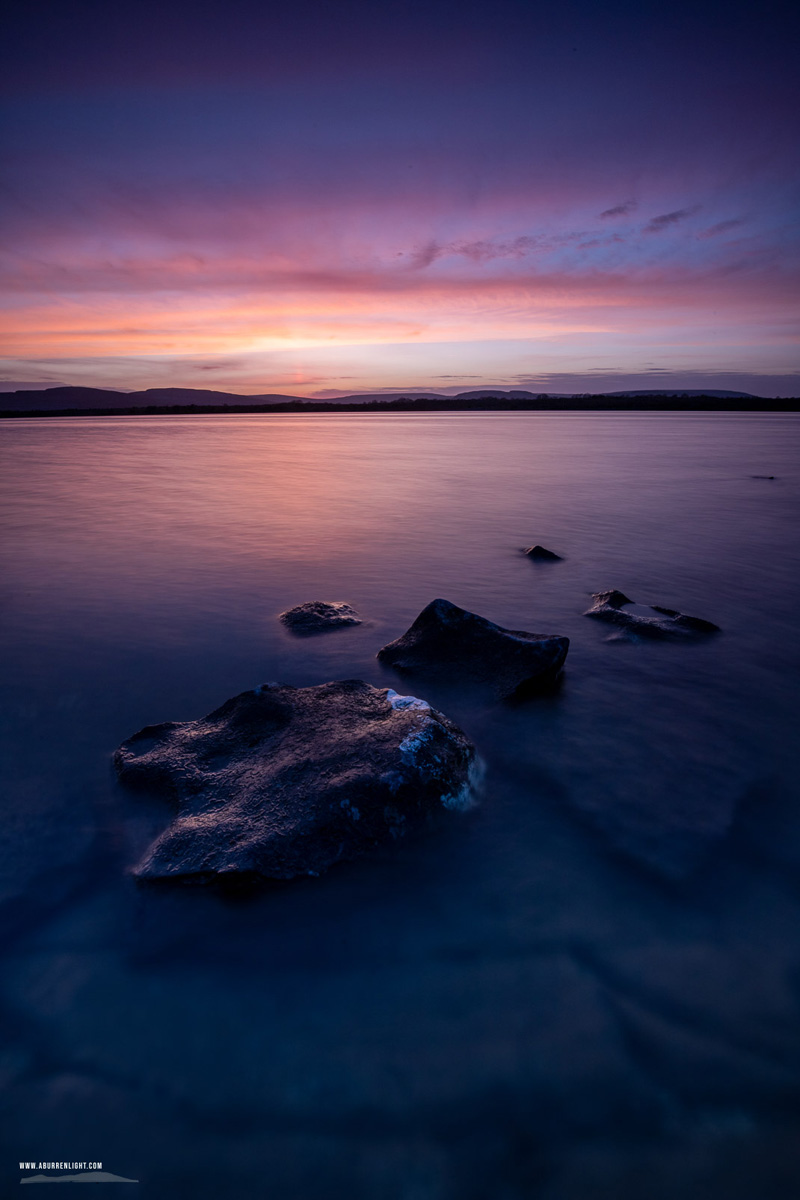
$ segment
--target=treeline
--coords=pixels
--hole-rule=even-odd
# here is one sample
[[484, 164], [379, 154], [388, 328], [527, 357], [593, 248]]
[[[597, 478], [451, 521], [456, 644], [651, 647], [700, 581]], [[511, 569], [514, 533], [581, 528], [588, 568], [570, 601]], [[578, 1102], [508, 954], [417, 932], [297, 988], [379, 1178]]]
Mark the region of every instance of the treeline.
[[56, 409], [0, 410], [0, 417], [46, 417], [123, 415], [356, 413], [435, 412], [626, 411], [769, 412], [800, 412], [800, 398], [761, 399], [671, 395], [631, 395], [616, 397], [605, 395], [585, 394], [579, 396], [563, 397], [542, 395], [535, 398], [494, 397], [444, 398], [439, 399], [402, 397], [390, 400], [361, 403], [300, 400], [270, 404], [241, 404], [135, 405], [128, 407], [90, 407]]

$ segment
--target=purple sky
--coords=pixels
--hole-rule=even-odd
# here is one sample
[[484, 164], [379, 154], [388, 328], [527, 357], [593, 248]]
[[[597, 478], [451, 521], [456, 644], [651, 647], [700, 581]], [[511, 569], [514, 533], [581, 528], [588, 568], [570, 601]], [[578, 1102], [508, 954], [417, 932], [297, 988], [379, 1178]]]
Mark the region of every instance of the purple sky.
[[2, 189], [3, 377], [9, 380], [127, 387], [190, 386], [317, 395], [418, 387], [454, 391], [491, 385], [556, 391], [668, 386], [742, 389], [766, 396], [798, 394], [798, 30], [786, 6], [511, 3], [401, 5], [204, 3], [128, 6], [45, 2], [15, 7], [2, 65], [4, 185]]

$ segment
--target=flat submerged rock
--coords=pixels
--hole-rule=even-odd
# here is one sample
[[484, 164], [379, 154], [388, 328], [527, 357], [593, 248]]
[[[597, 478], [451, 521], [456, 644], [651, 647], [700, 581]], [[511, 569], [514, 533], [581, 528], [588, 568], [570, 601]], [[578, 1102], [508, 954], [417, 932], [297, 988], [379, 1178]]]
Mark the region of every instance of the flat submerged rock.
[[362, 624], [361, 619], [355, 609], [345, 602], [333, 602], [313, 601], [296, 606], [279, 614], [279, 618], [286, 627], [296, 634], [305, 635], [320, 633], [339, 628]]
[[122, 784], [163, 792], [177, 802], [178, 814], [133, 872], [140, 878], [213, 880], [249, 877], [287, 880], [299, 875], [318, 875], [341, 859], [353, 859], [404, 834], [437, 811], [469, 807], [476, 764], [474, 746], [454, 723], [418, 698], [374, 687], [357, 679], [301, 688], [269, 683], [235, 697], [201, 720], [148, 726], [122, 744], [113, 759]]
[[500, 698], [520, 697], [554, 682], [563, 667], [569, 645], [569, 638], [506, 629], [443, 599], [436, 599], [423, 610], [406, 633], [380, 650], [377, 658], [399, 671], [413, 674], [446, 676], [455, 679], [465, 678], [488, 686]]
[[613, 589], [593, 594], [593, 605], [583, 614], [610, 623], [631, 634], [660, 639], [695, 637], [719, 632], [719, 626], [705, 620], [686, 615], [678, 611], [657, 605], [645, 606], [636, 604], [619, 590]]

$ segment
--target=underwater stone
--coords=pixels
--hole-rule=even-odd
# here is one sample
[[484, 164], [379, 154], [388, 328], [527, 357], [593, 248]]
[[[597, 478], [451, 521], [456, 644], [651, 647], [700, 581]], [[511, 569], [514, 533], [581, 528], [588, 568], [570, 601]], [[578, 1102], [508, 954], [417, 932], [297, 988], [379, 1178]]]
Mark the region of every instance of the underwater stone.
[[683, 614], [678, 611], [657, 605], [647, 606], [653, 615], [631, 611], [625, 607], [634, 603], [619, 590], [613, 589], [593, 594], [593, 604], [584, 615], [614, 624], [630, 633], [652, 638], [682, 638], [719, 632], [719, 627], [711, 622]]
[[320, 874], [337, 861], [357, 857], [423, 823], [437, 811], [469, 807], [476, 770], [474, 746], [453, 722], [421, 700], [354, 679], [301, 688], [269, 683], [235, 697], [201, 720], [148, 726], [122, 744], [113, 759], [122, 784], [164, 793], [177, 803], [177, 815], [133, 872], [142, 879], [192, 879], [202, 881], [248, 877], [281, 879]]
[[356, 611], [349, 605], [343, 602], [331, 602], [313, 601], [294, 607], [281, 613], [279, 619], [294, 633], [303, 635], [319, 633], [337, 628], [361, 624], [361, 619]]

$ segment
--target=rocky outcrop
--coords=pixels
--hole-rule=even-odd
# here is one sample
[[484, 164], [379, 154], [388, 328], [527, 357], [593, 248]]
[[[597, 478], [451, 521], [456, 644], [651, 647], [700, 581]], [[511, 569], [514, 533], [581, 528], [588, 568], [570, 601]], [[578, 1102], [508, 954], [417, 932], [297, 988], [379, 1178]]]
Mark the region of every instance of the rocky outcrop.
[[527, 548], [523, 552], [526, 556], [534, 561], [543, 562], [547, 562], [564, 561], [561, 556], [538, 544]]
[[405, 634], [378, 651], [379, 660], [399, 671], [415, 674], [470, 680], [489, 686], [496, 695], [503, 698], [521, 697], [553, 682], [563, 667], [569, 645], [569, 638], [506, 629], [443, 599], [436, 599], [423, 610]]
[[239, 877], [280, 879], [319, 874], [341, 859], [351, 859], [399, 836], [443, 808], [455, 809], [468, 806], [475, 769], [475, 748], [457, 726], [422, 700], [352, 679], [304, 688], [269, 683], [237, 696], [201, 720], [148, 726], [121, 745], [113, 759], [122, 783], [165, 793], [177, 803], [177, 815], [134, 871], [139, 878], [215, 880]]
[[683, 614], [676, 610], [660, 606], [638, 606], [619, 590], [614, 589], [593, 594], [593, 604], [584, 614], [612, 624], [631, 634], [653, 638], [683, 638], [719, 632], [719, 627], [711, 622]]
[[301, 635], [315, 634], [342, 627], [361, 624], [361, 619], [356, 611], [349, 605], [343, 602], [330, 602], [314, 601], [303, 604], [282, 612], [279, 618], [293, 633]]

